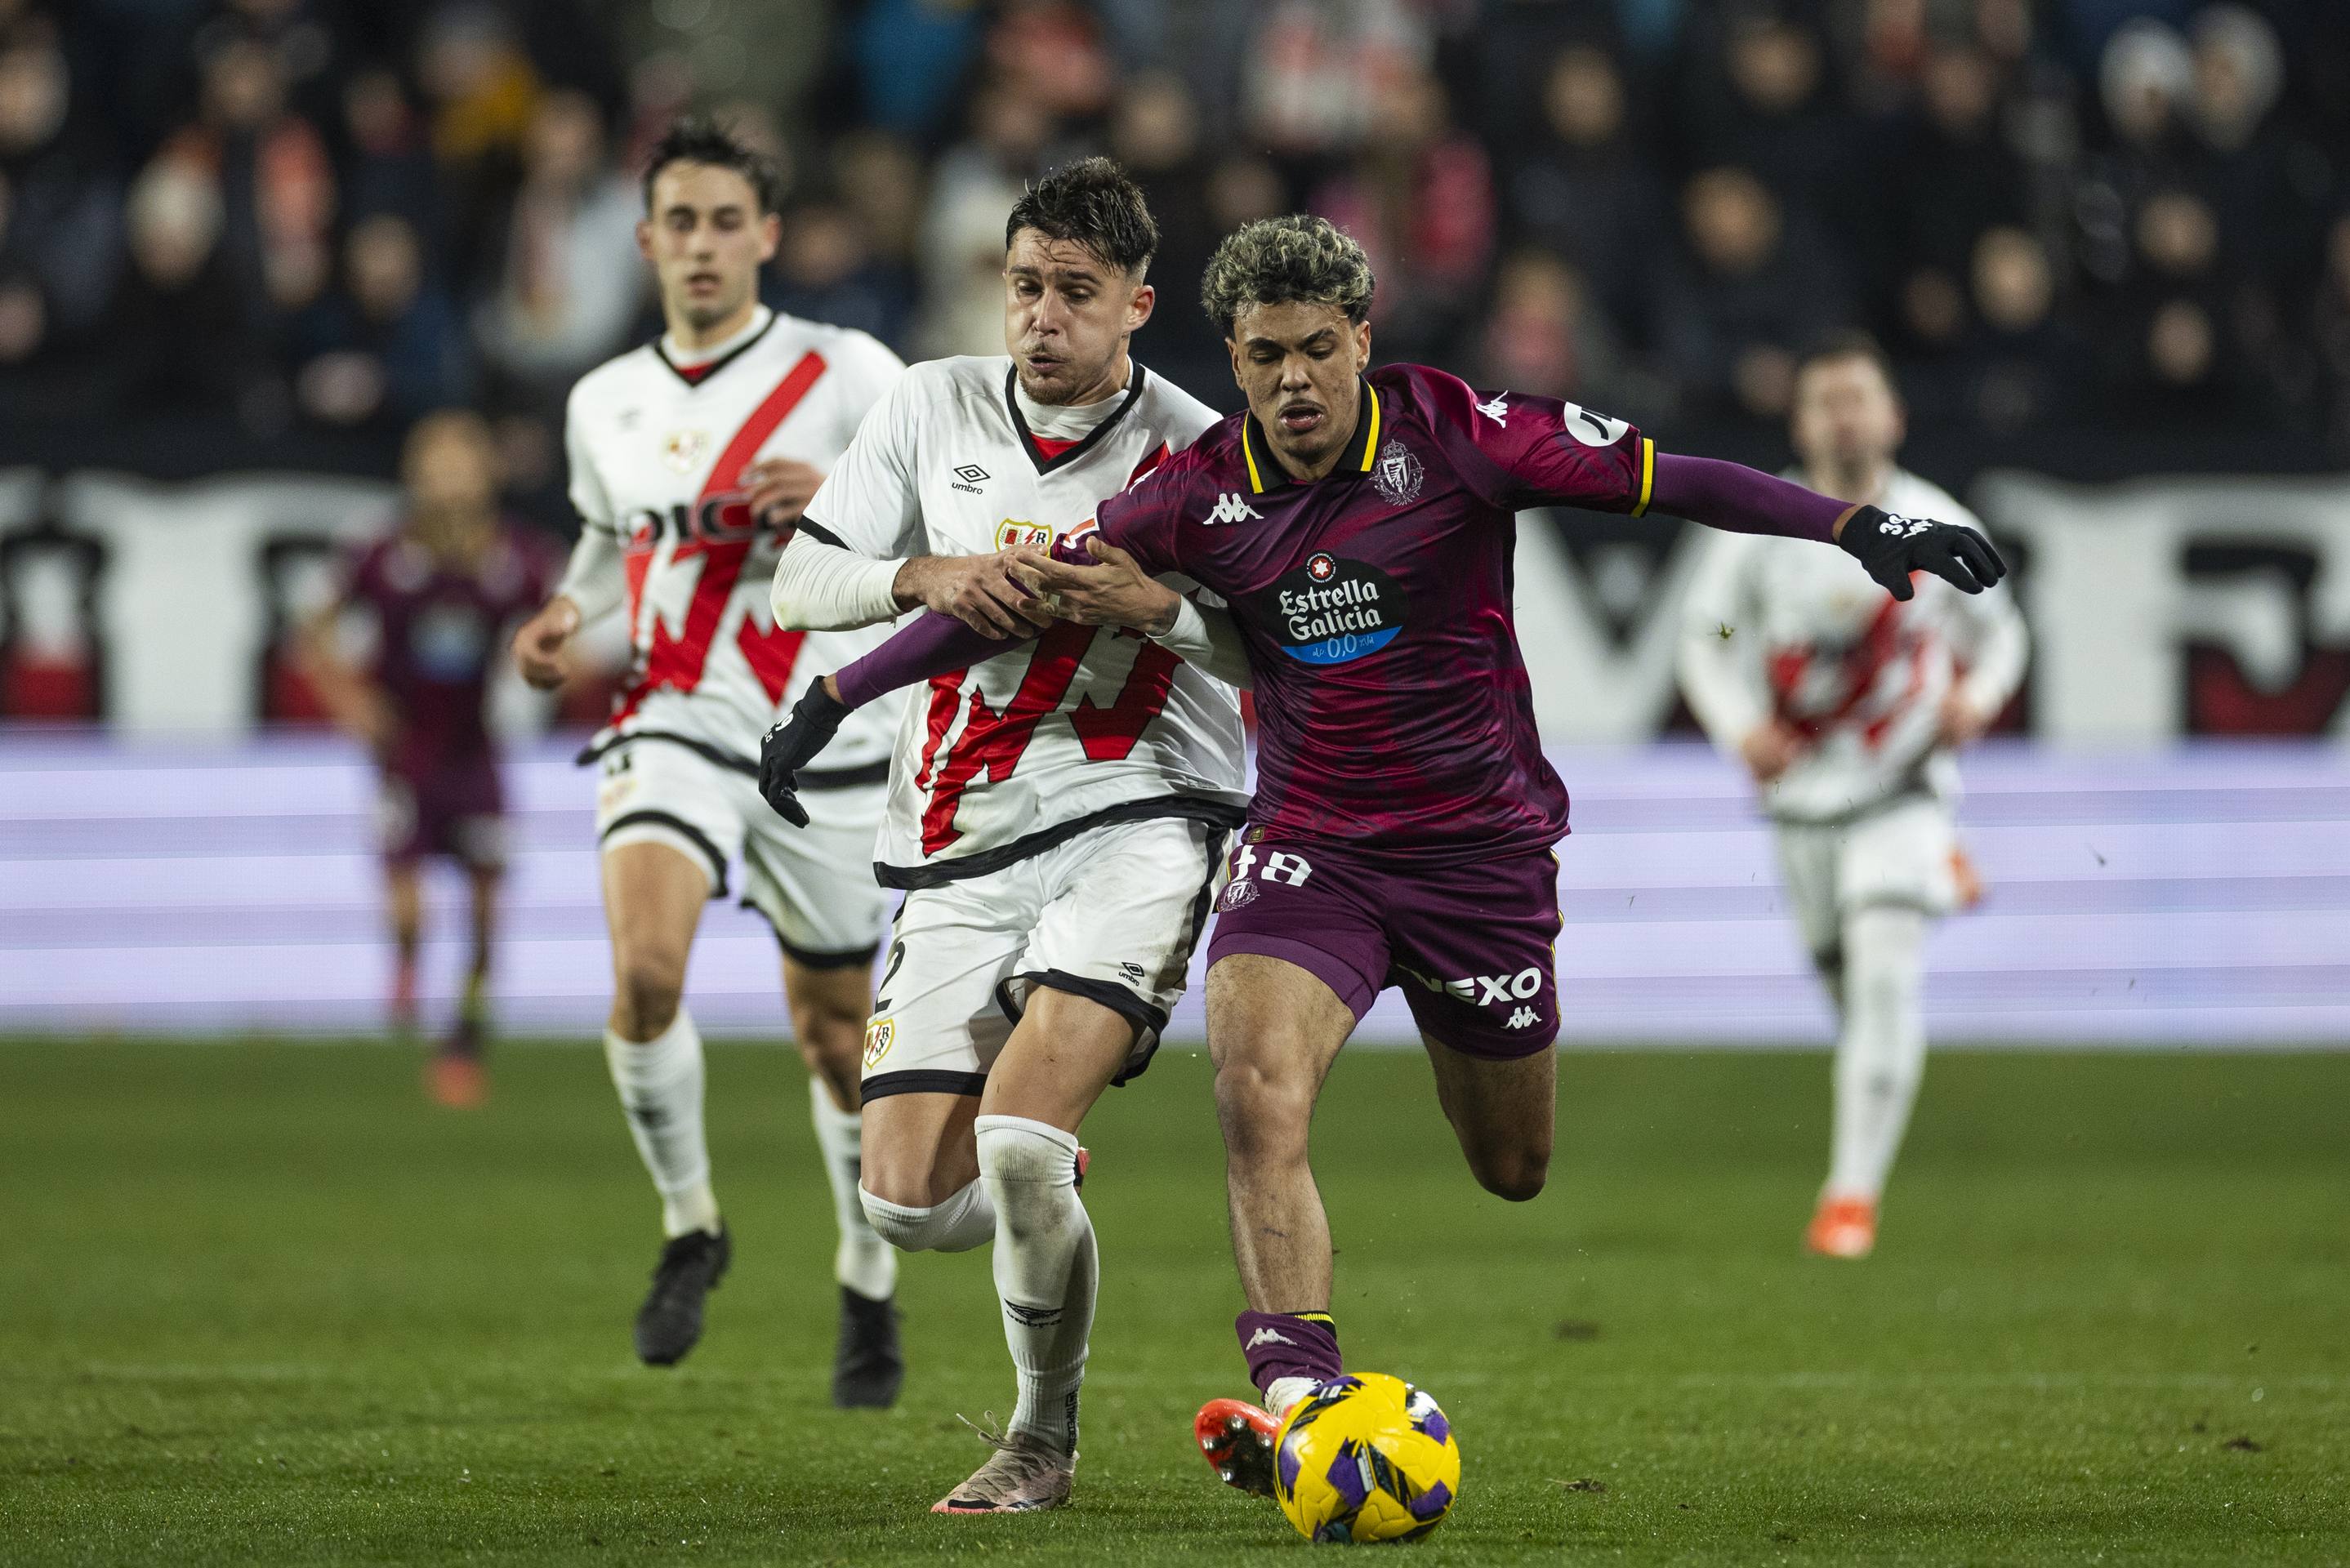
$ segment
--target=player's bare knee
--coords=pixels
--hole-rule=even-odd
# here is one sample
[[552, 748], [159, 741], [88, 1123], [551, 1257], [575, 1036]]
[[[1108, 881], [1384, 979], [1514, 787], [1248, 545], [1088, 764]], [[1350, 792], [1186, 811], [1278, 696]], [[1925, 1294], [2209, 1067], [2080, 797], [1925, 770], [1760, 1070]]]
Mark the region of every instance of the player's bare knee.
[[684, 954], [651, 949], [624, 951], [617, 956], [615, 1012], [624, 1033], [639, 1040], [650, 1040], [665, 1032], [675, 1020], [681, 1003], [685, 972]]
[[1472, 1161], [1472, 1171], [1481, 1187], [1490, 1193], [1512, 1202], [1528, 1201], [1542, 1193], [1547, 1181], [1548, 1150], [1511, 1149], [1488, 1152]]
[[1253, 1054], [1226, 1059], [1218, 1068], [1215, 1079], [1215, 1100], [1228, 1153], [1235, 1160], [1256, 1161], [1304, 1156], [1314, 1102], [1313, 1087], [1299, 1074], [1273, 1067], [1274, 1055]]

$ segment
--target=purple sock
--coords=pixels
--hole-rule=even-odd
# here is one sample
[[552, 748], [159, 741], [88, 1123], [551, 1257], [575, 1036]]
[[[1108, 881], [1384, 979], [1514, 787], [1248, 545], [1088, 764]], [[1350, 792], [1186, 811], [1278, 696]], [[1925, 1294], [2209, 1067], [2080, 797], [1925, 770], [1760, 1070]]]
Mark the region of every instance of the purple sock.
[[1255, 1386], [1263, 1391], [1277, 1378], [1299, 1376], [1318, 1383], [1342, 1376], [1343, 1368], [1334, 1320], [1327, 1313], [1282, 1314], [1248, 1311], [1238, 1315], [1234, 1325]]

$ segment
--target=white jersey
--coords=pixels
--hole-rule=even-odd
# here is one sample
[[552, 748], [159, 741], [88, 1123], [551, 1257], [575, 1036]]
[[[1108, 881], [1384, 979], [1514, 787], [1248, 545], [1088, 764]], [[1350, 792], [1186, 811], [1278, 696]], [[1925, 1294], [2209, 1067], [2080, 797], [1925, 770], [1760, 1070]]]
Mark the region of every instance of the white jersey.
[[[846, 450], [867, 412], [904, 371], [894, 353], [866, 334], [776, 314], [752, 327], [744, 343], [702, 366], [679, 370], [658, 341], [616, 358], [582, 378], [571, 391], [566, 418], [571, 498], [585, 528], [605, 530], [619, 545], [633, 658], [628, 683], [591, 754], [632, 735], [664, 736], [754, 773], [762, 737], [814, 680], [879, 645], [889, 627], [809, 633], [775, 628], [767, 594], [775, 561], [787, 535], [754, 521], [737, 483], [750, 463], [784, 457], [829, 471]], [[877, 771], [887, 763], [897, 703], [881, 702], [850, 718], [813, 771]]]
[[[1237, 824], [1245, 805], [1242, 729], [1235, 690], [1133, 633], [1061, 623], [1028, 646], [934, 680], [905, 707], [878, 857], [883, 884], [914, 888], [986, 873], [1039, 853], [1098, 823], [1165, 815]], [[1122, 401], [1080, 441], [1055, 453], [1033, 435], [1014, 400], [1012, 360], [1001, 356], [954, 358], [914, 366], [881, 401], [806, 510], [806, 533], [874, 559], [989, 554], [1014, 544], [1048, 542], [1089, 520], [1099, 503], [1145, 475], [1218, 419], [1211, 410], [1137, 363]]]
[[[1763, 789], [1763, 807], [1783, 821], [1825, 822], [1845, 819], [1905, 793], [1950, 796], [1958, 786], [1955, 763], [1938, 737], [1943, 699], [1962, 680], [1982, 711], [2002, 707], [2021, 681], [2027, 646], [2023, 624], [2011, 595], [2002, 587], [1970, 596], [1929, 575], [1918, 576], [1913, 599], [1896, 602], [1847, 552], [1800, 539], [1723, 533], [1715, 535], [1684, 605], [1680, 670], [1684, 692], [1715, 743], [1733, 754], [1745, 733], [1773, 716], [1802, 731], [1809, 742], [1786, 773]], [[1979, 521], [1943, 489], [1898, 469], [1875, 504], [1890, 512], [1980, 528]]]

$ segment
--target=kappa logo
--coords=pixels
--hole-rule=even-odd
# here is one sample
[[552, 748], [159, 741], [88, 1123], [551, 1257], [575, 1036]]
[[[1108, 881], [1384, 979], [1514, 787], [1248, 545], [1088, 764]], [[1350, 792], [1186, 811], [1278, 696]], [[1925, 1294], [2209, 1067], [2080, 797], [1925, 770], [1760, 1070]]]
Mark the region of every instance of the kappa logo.
[[1539, 1016], [1534, 1009], [1527, 1007], [1520, 1007], [1507, 1019], [1505, 1026], [1513, 1030], [1521, 1030], [1539, 1023]]
[[1238, 493], [1222, 493], [1214, 507], [1201, 520], [1203, 525], [1232, 524], [1253, 519], [1261, 519], [1262, 514], [1249, 505]]
[[1296, 1341], [1269, 1326], [1260, 1326], [1243, 1347], [1244, 1353], [1252, 1352], [1263, 1345], [1296, 1345]]
[[868, 1070], [878, 1064], [888, 1054], [894, 1043], [895, 1033], [894, 1018], [879, 1018], [869, 1022], [865, 1036], [864, 1065]]
[[983, 493], [980, 486], [992, 477], [988, 471], [975, 463], [965, 463], [951, 470], [956, 481], [950, 487], [955, 490], [975, 494]]
[[1493, 421], [1496, 424], [1506, 428], [1508, 407], [1505, 400], [1508, 395], [1506, 391], [1495, 395], [1488, 401], [1475, 405], [1477, 411]]

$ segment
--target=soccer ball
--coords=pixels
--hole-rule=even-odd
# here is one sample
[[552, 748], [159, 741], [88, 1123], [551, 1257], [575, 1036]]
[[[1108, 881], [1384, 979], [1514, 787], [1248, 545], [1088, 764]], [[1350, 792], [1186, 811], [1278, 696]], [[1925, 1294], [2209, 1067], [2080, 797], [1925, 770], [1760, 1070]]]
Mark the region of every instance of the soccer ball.
[[1347, 1375], [1321, 1384], [1291, 1408], [1279, 1428], [1275, 1442], [1275, 1493], [1283, 1511], [1300, 1532], [1317, 1543], [1388, 1542], [1415, 1539], [1436, 1528], [1458, 1497], [1461, 1459], [1447, 1417], [1430, 1395], [1390, 1375]]

